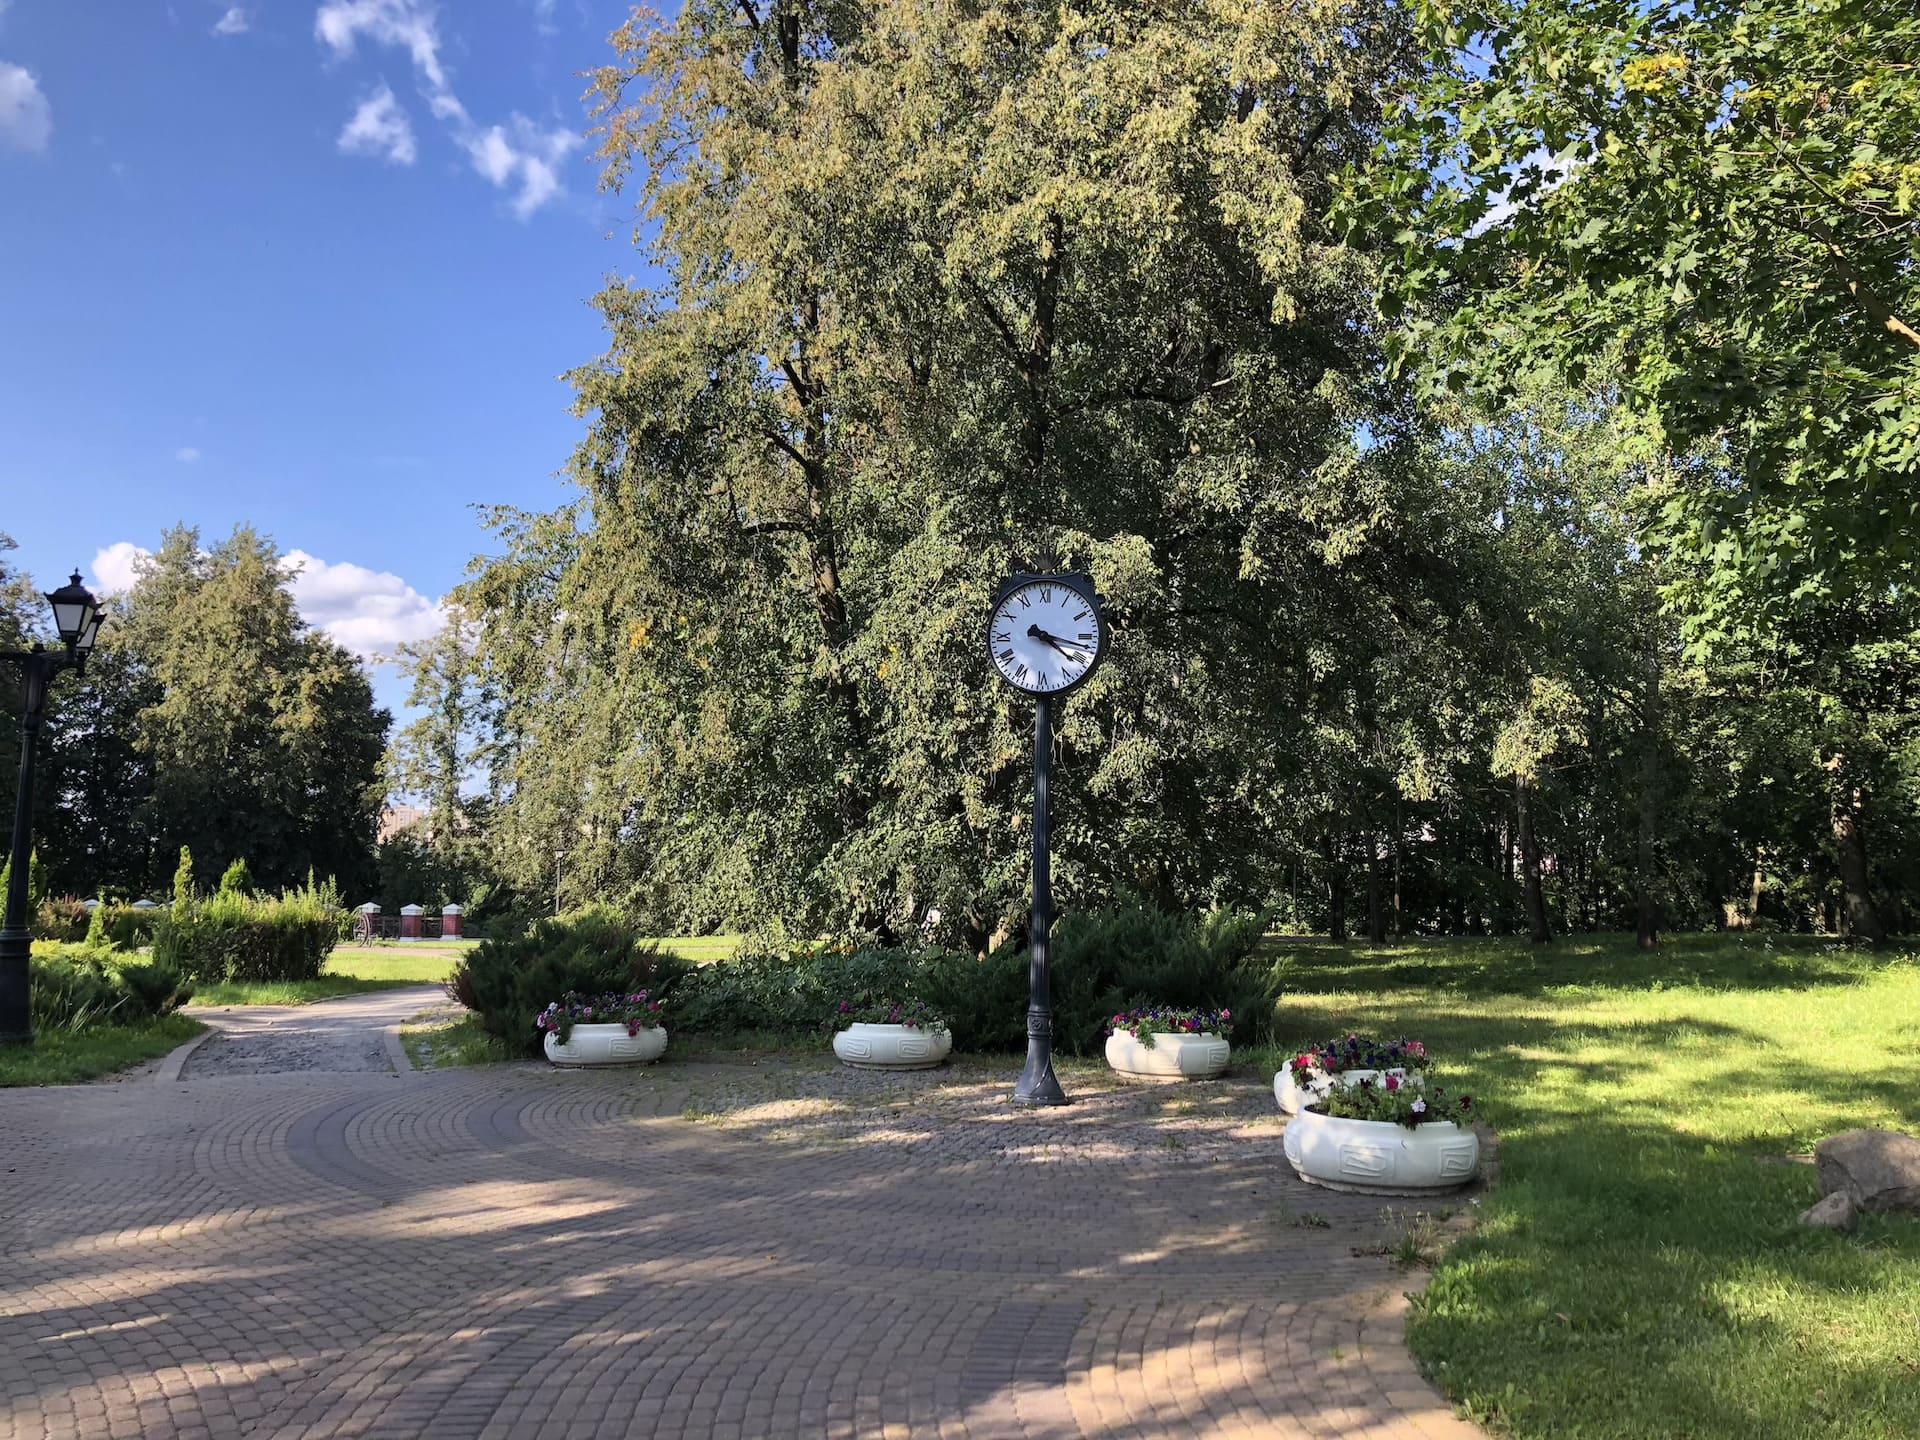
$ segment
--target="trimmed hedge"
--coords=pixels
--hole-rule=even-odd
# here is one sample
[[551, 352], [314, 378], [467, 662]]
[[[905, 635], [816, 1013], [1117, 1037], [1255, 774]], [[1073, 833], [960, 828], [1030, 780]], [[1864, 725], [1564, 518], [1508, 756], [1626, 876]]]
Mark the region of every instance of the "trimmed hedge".
[[297, 981], [317, 978], [340, 934], [339, 911], [320, 890], [291, 891], [275, 899], [224, 891], [191, 903], [178, 912], [160, 912], [153, 952], [156, 960], [172, 965], [193, 979], [209, 981]]
[[100, 1024], [128, 1025], [169, 1014], [193, 995], [193, 984], [178, 969], [165, 963], [125, 960], [112, 952], [71, 944], [41, 945], [31, 957], [30, 970], [32, 1022], [36, 1030], [77, 1030]]
[[[448, 994], [477, 1015], [483, 1028], [505, 1044], [510, 1054], [529, 1057], [541, 1054], [541, 1035], [534, 1027], [535, 1015], [571, 991], [592, 995], [647, 989], [657, 996], [667, 993], [693, 968], [687, 962], [652, 945], [634, 926], [610, 910], [594, 909], [540, 920], [515, 939], [487, 939], [465, 957], [447, 982]], [[678, 1021], [668, 1013], [669, 1029]]]

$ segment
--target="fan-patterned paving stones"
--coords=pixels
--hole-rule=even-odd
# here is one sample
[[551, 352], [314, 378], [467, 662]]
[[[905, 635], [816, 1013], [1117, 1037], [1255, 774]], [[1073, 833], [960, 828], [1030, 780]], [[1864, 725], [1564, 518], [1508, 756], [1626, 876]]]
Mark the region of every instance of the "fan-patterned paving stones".
[[1473, 1436], [1418, 1375], [1401, 1342], [1406, 1289], [1420, 1279], [1375, 1253], [1385, 1237], [1380, 1202], [1308, 1189], [1291, 1178], [1262, 1076], [1177, 1088], [1124, 1085], [1094, 1073], [1071, 1075], [1074, 1106], [1035, 1114], [1006, 1104], [1010, 1067], [972, 1063], [911, 1075], [865, 1074], [811, 1062], [744, 1061], [597, 1073], [515, 1065], [405, 1076], [343, 1070], [186, 1076], [181, 1082], [0, 1093], [0, 1144], [5, 1145], [0, 1437], [534, 1437], [976, 1437]]

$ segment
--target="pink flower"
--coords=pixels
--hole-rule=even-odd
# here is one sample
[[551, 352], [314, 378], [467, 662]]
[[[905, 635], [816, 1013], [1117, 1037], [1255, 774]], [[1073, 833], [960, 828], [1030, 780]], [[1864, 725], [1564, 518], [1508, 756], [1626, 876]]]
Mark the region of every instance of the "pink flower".
[[1390, 1092], [1396, 1091], [1400, 1088], [1401, 1082], [1399, 1078], [1389, 1073], [1385, 1078], [1385, 1083], [1386, 1089]]

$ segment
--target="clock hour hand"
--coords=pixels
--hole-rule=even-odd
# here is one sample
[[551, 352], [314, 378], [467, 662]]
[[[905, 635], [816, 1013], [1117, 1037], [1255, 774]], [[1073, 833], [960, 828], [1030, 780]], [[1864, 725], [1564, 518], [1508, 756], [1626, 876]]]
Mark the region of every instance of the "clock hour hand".
[[[1038, 639], [1051, 646], [1068, 659], [1078, 661], [1084, 658], [1082, 654], [1077, 654], [1068, 647], [1071, 642], [1063, 642], [1035, 624], [1029, 627], [1028, 636]], [[1075, 649], [1085, 649], [1075, 645]]]

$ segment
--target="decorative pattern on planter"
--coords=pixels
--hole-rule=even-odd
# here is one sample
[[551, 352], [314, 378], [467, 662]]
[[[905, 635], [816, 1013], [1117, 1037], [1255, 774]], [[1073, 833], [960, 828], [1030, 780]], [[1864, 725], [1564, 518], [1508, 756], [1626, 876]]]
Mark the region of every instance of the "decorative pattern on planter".
[[1227, 1068], [1230, 1056], [1228, 1040], [1213, 1033], [1161, 1033], [1153, 1035], [1153, 1044], [1149, 1047], [1126, 1031], [1116, 1031], [1108, 1037], [1104, 1053], [1111, 1068], [1124, 1075], [1166, 1080], [1206, 1079], [1216, 1077]]
[[1331, 1075], [1319, 1070], [1313, 1071], [1307, 1085], [1303, 1088], [1294, 1078], [1291, 1065], [1283, 1065], [1274, 1077], [1274, 1094], [1280, 1109], [1290, 1115], [1299, 1112], [1303, 1106], [1323, 1096], [1337, 1084], [1344, 1088], [1352, 1088], [1367, 1079], [1379, 1083], [1385, 1075], [1395, 1076], [1418, 1085], [1424, 1081], [1423, 1072], [1395, 1068], [1387, 1070], [1350, 1070]]
[[561, 1045], [554, 1034], [548, 1033], [544, 1042], [545, 1056], [556, 1066], [564, 1068], [612, 1066], [645, 1064], [657, 1060], [667, 1047], [668, 1033], [664, 1027], [644, 1028], [630, 1036], [626, 1024], [575, 1024], [566, 1043]]
[[1479, 1169], [1478, 1135], [1451, 1122], [1438, 1122], [1411, 1129], [1394, 1123], [1333, 1118], [1303, 1109], [1288, 1122], [1284, 1138], [1285, 1155], [1301, 1179], [1330, 1189], [1368, 1194], [1403, 1195], [1455, 1189], [1473, 1180]]
[[947, 1029], [929, 1029], [895, 1024], [857, 1022], [835, 1034], [832, 1044], [835, 1055], [845, 1064], [865, 1069], [910, 1070], [932, 1068], [944, 1062], [952, 1050], [952, 1035]]

